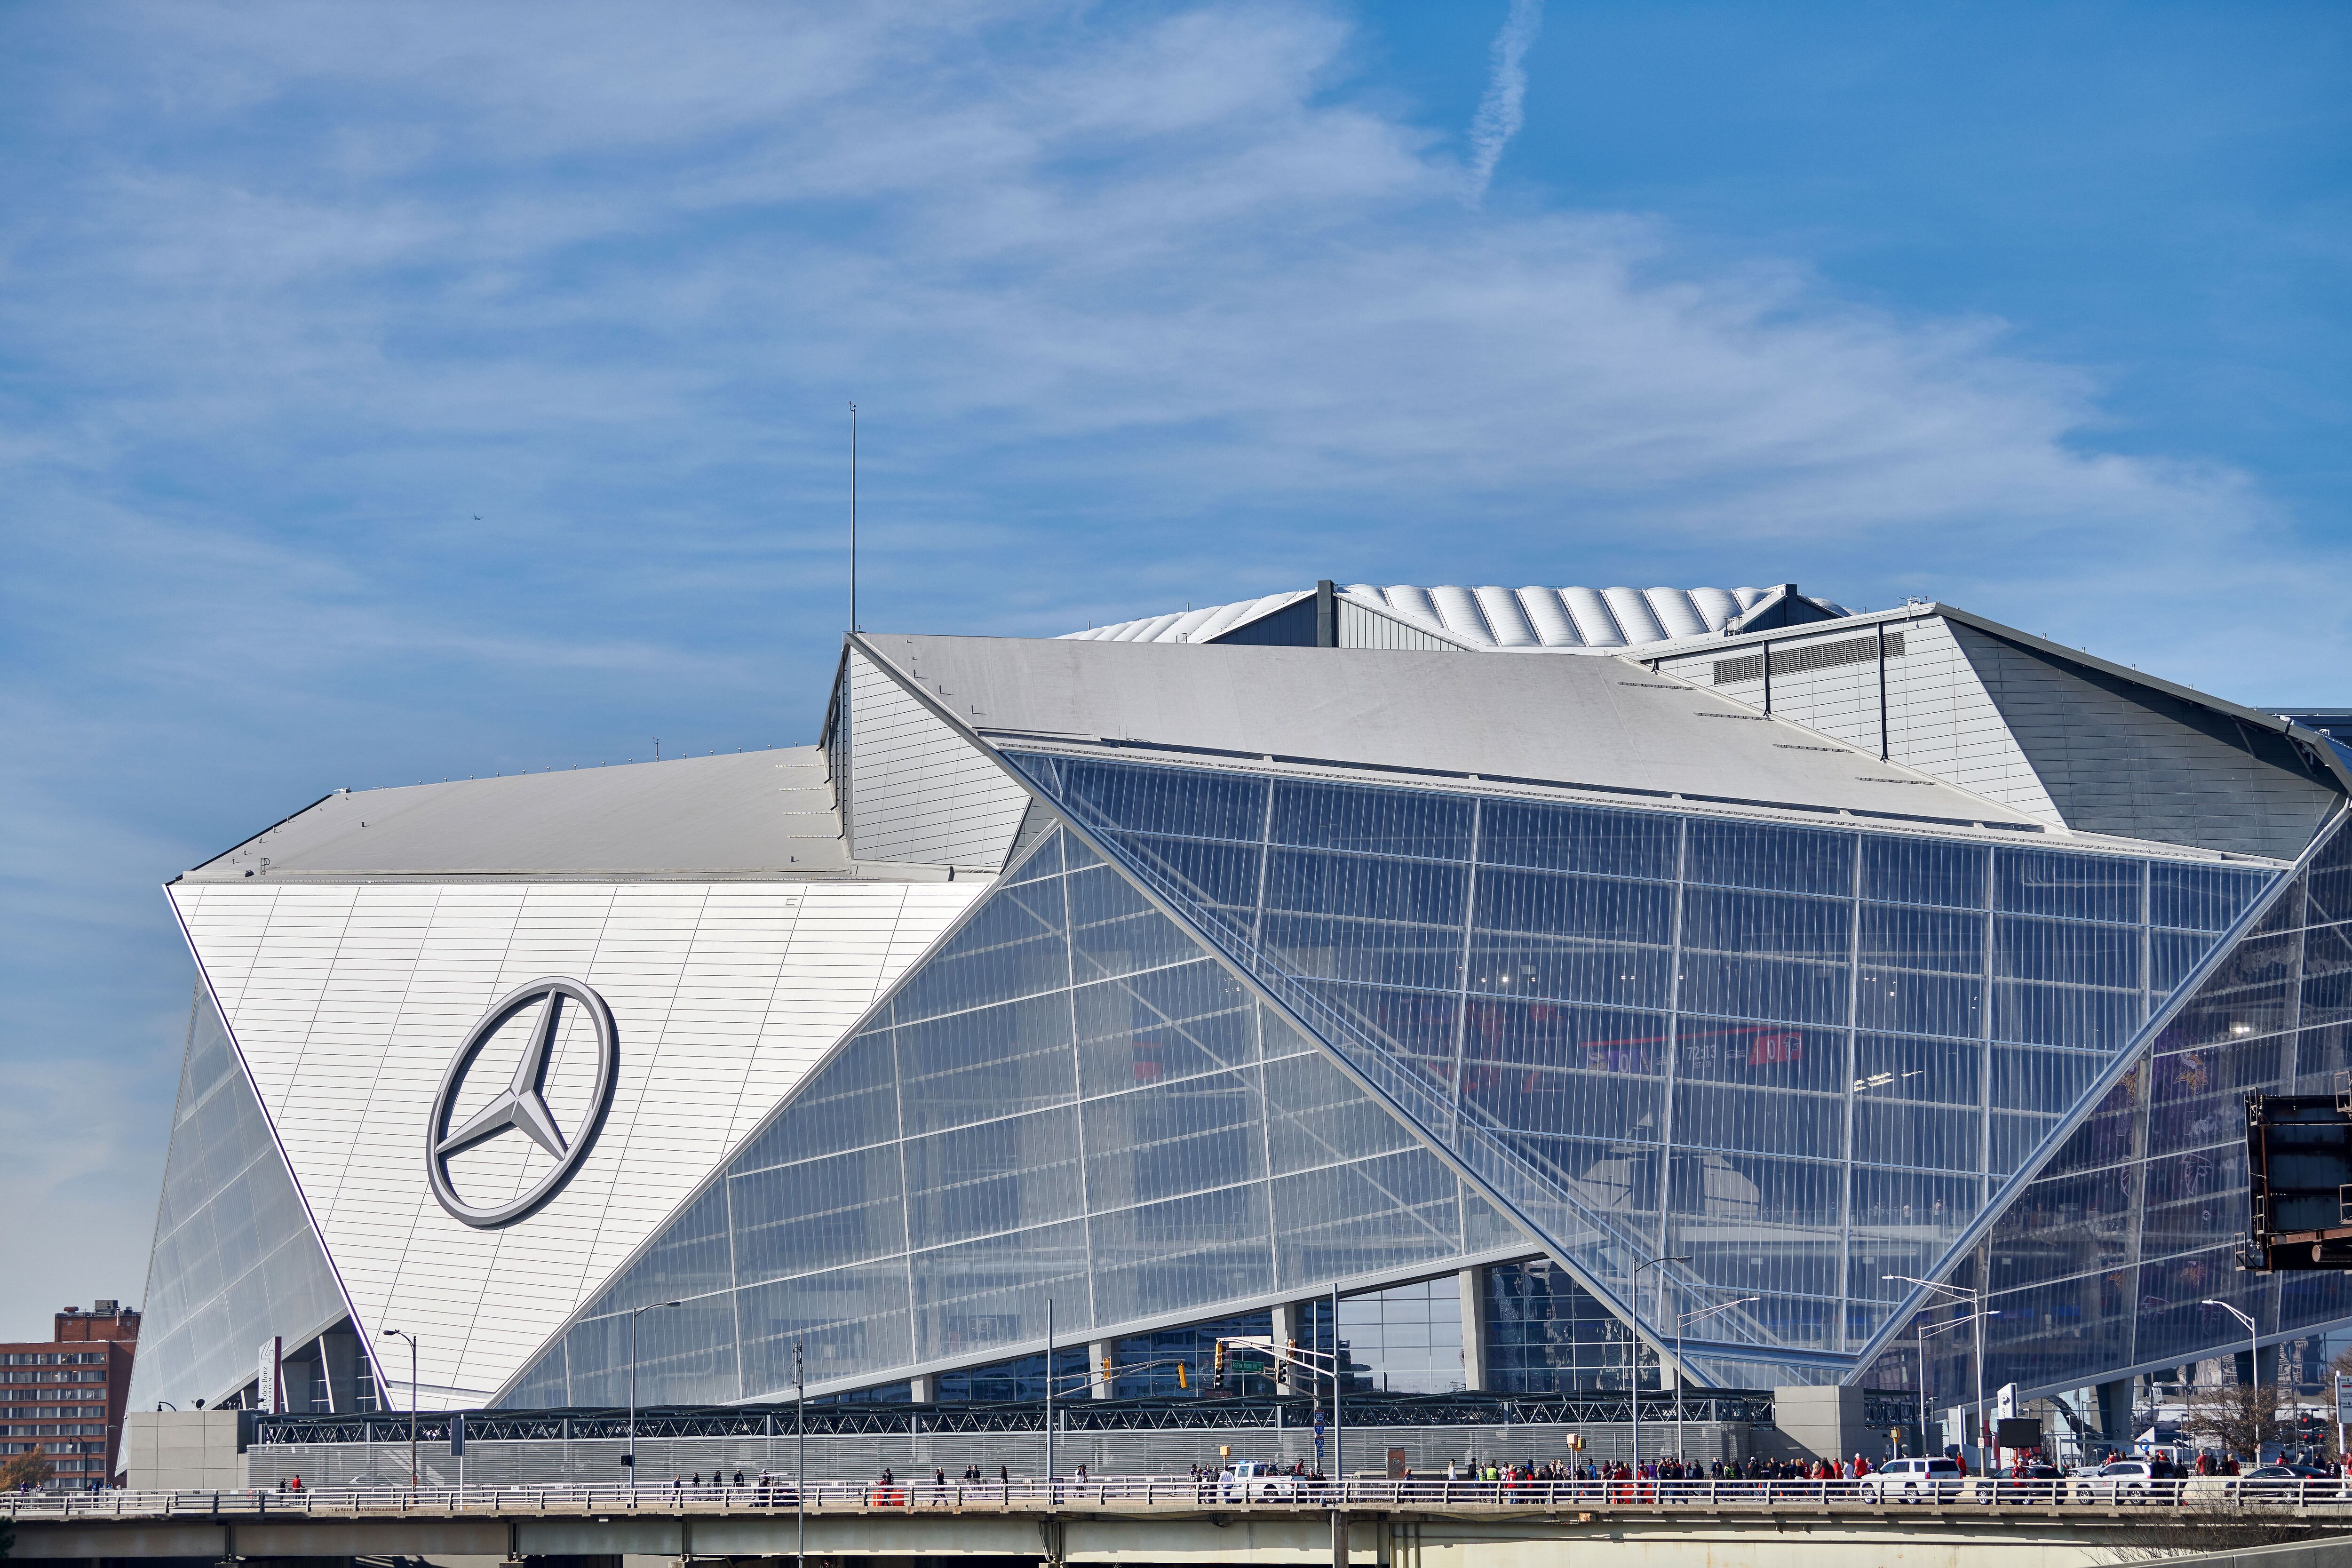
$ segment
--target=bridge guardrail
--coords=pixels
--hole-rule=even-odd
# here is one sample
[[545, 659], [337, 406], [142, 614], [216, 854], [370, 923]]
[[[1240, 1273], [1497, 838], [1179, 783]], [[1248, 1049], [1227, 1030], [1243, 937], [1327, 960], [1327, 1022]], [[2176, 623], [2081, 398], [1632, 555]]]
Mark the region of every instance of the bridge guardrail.
[[2241, 1511], [2282, 1508], [2339, 1509], [2352, 1518], [2352, 1483], [2330, 1479], [2276, 1481], [2219, 1477], [2121, 1483], [2099, 1477], [2031, 1480], [1976, 1477], [1898, 1483], [1898, 1478], [1826, 1480], [1601, 1479], [1541, 1481], [1359, 1478], [1339, 1481], [1279, 1476], [1234, 1480], [1174, 1475], [931, 1481], [810, 1482], [803, 1494], [786, 1480], [699, 1486], [532, 1485], [451, 1487], [403, 1486], [161, 1491], [29, 1492], [0, 1495], [0, 1517], [11, 1520], [253, 1520], [277, 1516], [359, 1518], [396, 1514], [758, 1513], [804, 1509], [811, 1513], [1055, 1509], [1298, 1510], [1530, 1507], [1554, 1510], [1821, 1509], [1842, 1506], [1878, 1511], [1909, 1505], [2112, 1510], [2146, 1506]]

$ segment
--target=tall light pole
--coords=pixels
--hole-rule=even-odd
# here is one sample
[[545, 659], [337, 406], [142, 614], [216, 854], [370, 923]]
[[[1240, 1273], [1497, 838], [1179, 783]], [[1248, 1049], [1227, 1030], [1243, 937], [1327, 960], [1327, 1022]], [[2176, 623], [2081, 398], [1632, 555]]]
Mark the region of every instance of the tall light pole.
[[796, 1514], [796, 1560], [801, 1568], [805, 1568], [805, 1408], [803, 1342], [796, 1339], [793, 1348], [796, 1439], [795, 1480]]
[[[1641, 1272], [1670, 1263], [1687, 1263], [1691, 1259], [1686, 1256], [1662, 1256], [1642, 1262], [1632, 1271], [1629, 1294], [1635, 1310], [1634, 1341], [1633, 1350], [1633, 1373], [1630, 1393], [1631, 1434], [1634, 1479], [1639, 1481], [1639, 1368], [1641, 1335], [1638, 1324], [1638, 1290]], [[1662, 1309], [1663, 1284], [1661, 1277], [1659, 1304]], [[1680, 1368], [1678, 1364], [1676, 1371], [1679, 1384]]]
[[418, 1387], [417, 1341], [414, 1335], [401, 1330], [387, 1328], [382, 1331], [383, 1337], [401, 1337], [410, 1344], [412, 1352], [411, 1405], [411, 1470], [410, 1482], [412, 1489], [419, 1484], [417, 1426], [417, 1404]]
[[664, 1308], [674, 1308], [681, 1305], [680, 1301], [672, 1300], [647, 1304], [632, 1310], [629, 1314], [629, 1333], [630, 1363], [627, 1387], [629, 1410], [628, 1416], [626, 1468], [629, 1473], [629, 1483], [633, 1489], [637, 1486], [635, 1436], [635, 1380], [637, 1366], [637, 1319], [645, 1311]]
[[[2245, 1325], [2249, 1333], [2250, 1363], [2249, 1368], [2250, 1389], [2258, 1392], [2260, 1387], [2258, 1325], [2252, 1317], [2229, 1302], [2207, 1298], [2200, 1302], [2202, 1306], [2221, 1309], [2231, 1313]], [[2249, 1424], [2255, 1433], [2255, 1453], [2247, 1458], [2259, 1464], [2261, 1447], [2259, 1408], [2254, 1399], [2250, 1397], [2248, 1405]]]
[[1050, 1297], [1046, 1301], [1045, 1365], [1045, 1464], [1049, 1509], [1057, 1500], [1057, 1491], [1051, 1483], [1054, 1474], [1055, 1303]]
[[1349, 1561], [1349, 1531], [1346, 1510], [1347, 1474], [1344, 1464], [1344, 1425], [1342, 1405], [1343, 1363], [1340, 1333], [1340, 1290], [1336, 1281], [1330, 1291], [1332, 1404], [1332, 1479], [1337, 1484], [1333, 1494], [1339, 1504], [1333, 1516], [1334, 1562], [1338, 1568], [1345, 1568]]
[[[1982, 1291], [1974, 1288], [1964, 1289], [1960, 1288], [1912, 1277], [1885, 1275], [1883, 1280], [1906, 1282], [1941, 1291], [1969, 1303], [1974, 1325], [1974, 1353], [1976, 1378], [1975, 1433], [1981, 1463], [1984, 1446], [1984, 1358], [1983, 1319], [2000, 1313], [1987, 1310], [1982, 1308]], [[1923, 1385], [1924, 1389], [1924, 1352], [1923, 1348]]]
[[1689, 1323], [1759, 1300], [1760, 1297], [1751, 1296], [1710, 1308], [1681, 1314], [1677, 1319], [1676, 1349], [1675, 1452], [1678, 1460], [1682, 1456], [1684, 1444], [1682, 1384], [1684, 1332]]

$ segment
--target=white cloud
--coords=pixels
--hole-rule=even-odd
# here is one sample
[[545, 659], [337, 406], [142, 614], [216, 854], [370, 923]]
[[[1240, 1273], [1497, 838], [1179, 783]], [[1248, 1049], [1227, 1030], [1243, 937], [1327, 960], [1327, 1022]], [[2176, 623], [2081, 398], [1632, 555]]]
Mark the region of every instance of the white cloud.
[[1474, 206], [1485, 195], [1504, 151], [1524, 124], [1524, 99], [1528, 85], [1523, 58], [1541, 27], [1543, 0], [1512, 0], [1506, 22], [1491, 45], [1490, 80], [1470, 127], [1473, 155], [1468, 197]]

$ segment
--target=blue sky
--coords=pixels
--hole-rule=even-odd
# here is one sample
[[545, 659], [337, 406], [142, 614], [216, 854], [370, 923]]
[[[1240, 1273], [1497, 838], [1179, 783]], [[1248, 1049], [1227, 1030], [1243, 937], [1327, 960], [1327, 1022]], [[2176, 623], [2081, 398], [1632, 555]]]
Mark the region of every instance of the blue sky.
[[1925, 593], [2251, 701], [2352, 702], [2347, 615], [2352, 12], [2339, 5], [1075, 5], [961, 0], [919, 6], [0, 5], [0, 497], [7, 1021], [0, 1040], [0, 1203], [15, 1267], [0, 1286], [0, 1337], [94, 1294], [139, 1299], [191, 974], [157, 885], [327, 790], [608, 760], [813, 739], [844, 615], [846, 402], [864, 409], [862, 611], [874, 628], [1034, 635], [1313, 582], [1801, 585], [1867, 607]]

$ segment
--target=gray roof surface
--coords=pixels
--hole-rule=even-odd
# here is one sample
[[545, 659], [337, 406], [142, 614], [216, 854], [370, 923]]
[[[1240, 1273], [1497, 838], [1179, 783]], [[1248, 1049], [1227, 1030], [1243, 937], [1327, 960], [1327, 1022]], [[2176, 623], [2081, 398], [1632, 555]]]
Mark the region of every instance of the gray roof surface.
[[[1054, 639], [1028, 640], [864, 634], [864, 641], [968, 725], [985, 732], [1024, 731], [1275, 755], [1287, 759], [1472, 773], [1591, 786], [2042, 827], [2037, 818], [1929, 777], [1619, 658], [1514, 660], [1456, 658], [1454, 654]], [[990, 733], [998, 744], [1018, 744], [1017, 737]]]
[[824, 753], [814, 746], [337, 794], [188, 873], [190, 880], [240, 880], [268, 858], [269, 876], [575, 874], [844, 874], [852, 869], [831, 803]]

